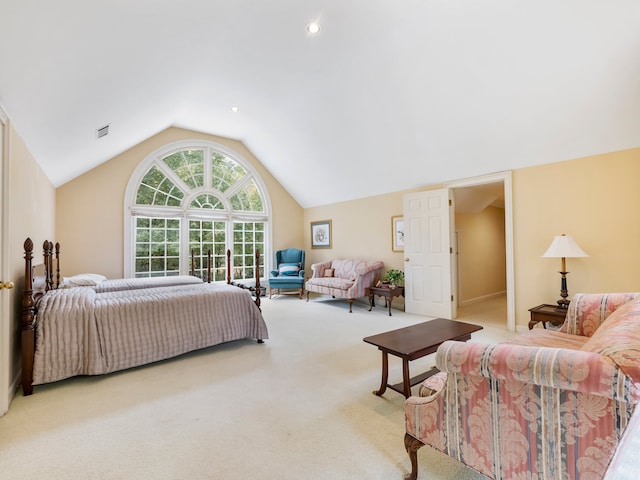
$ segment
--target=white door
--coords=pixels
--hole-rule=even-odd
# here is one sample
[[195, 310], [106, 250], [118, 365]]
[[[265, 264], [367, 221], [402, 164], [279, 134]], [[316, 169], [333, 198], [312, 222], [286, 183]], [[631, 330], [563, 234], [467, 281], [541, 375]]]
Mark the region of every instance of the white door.
[[405, 308], [408, 313], [445, 318], [455, 318], [455, 303], [452, 298], [452, 281], [451, 268], [452, 264], [451, 235], [453, 204], [452, 195], [449, 188], [406, 194], [403, 198], [403, 208], [405, 235]]
[[4, 194], [8, 184], [8, 169], [4, 167], [8, 164], [7, 152], [8, 132], [8, 118], [0, 107], [0, 285], [0, 339], [0, 416], [7, 412], [10, 401], [9, 395], [10, 389], [10, 347], [11, 323], [9, 317], [9, 290], [4, 288], [4, 282], [8, 282], [8, 266], [4, 256], [8, 253], [6, 222], [8, 207]]

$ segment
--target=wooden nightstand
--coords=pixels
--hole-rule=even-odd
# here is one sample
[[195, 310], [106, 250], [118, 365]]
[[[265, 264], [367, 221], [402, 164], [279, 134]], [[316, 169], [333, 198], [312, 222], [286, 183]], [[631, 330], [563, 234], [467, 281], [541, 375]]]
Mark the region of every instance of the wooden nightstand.
[[557, 305], [542, 304], [528, 310], [531, 312], [531, 318], [528, 324], [529, 329], [532, 329], [537, 323], [542, 322], [543, 328], [546, 328], [546, 321], [557, 327], [563, 324], [566, 316], [567, 310], [566, 308], [562, 308]]
[[400, 296], [404, 296], [404, 286], [398, 286], [394, 288], [387, 288], [377, 287], [371, 286], [373, 287], [369, 287], [369, 296], [370, 306], [369, 310], [370, 312], [375, 305], [375, 295], [381, 296], [385, 298], [385, 307], [388, 307], [388, 312], [389, 316], [392, 316], [391, 311], [391, 304], [394, 297]]

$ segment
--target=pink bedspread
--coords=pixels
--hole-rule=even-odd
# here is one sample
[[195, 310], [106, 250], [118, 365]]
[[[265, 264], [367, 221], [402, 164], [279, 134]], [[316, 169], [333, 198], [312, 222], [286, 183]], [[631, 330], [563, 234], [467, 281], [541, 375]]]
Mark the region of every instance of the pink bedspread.
[[199, 284], [97, 293], [93, 287], [78, 287], [67, 289], [51, 290], [39, 300], [36, 321], [36, 349], [34, 361], [33, 384], [42, 384], [78, 375], [92, 375], [103, 374], [169, 358], [191, 351], [222, 343], [245, 338], [268, 339], [268, 330], [261, 313], [246, 290], [224, 284], [201, 283]]

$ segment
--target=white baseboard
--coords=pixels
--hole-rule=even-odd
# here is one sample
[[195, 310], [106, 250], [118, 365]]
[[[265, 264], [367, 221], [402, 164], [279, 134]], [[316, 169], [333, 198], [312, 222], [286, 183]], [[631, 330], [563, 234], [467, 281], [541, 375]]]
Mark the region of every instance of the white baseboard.
[[459, 303], [459, 306], [463, 306], [488, 300], [494, 298], [502, 296], [506, 296], [506, 290], [498, 292], [466, 300]]

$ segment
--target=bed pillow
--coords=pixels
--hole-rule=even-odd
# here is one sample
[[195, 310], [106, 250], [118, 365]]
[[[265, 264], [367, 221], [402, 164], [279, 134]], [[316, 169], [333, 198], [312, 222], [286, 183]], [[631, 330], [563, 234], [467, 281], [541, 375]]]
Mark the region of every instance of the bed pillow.
[[95, 286], [107, 279], [105, 276], [98, 274], [86, 273], [68, 277], [64, 277], [61, 286], [66, 288], [70, 287], [83, 286]]
[[298, 273], [300, 270], [300, 263], [281, 263], [279, 266], [279, 275], [294, 276], [298, 275]]

